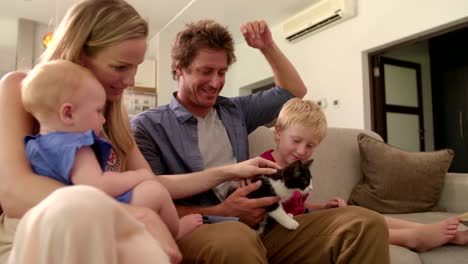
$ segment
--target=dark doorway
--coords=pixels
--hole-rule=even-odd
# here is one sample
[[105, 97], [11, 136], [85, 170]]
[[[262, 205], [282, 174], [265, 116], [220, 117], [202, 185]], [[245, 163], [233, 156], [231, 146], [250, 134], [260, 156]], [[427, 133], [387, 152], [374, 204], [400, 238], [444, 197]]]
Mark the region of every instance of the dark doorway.
[[424, 65], [423, 78], [426, 84], [423, 89], [424, 94], [422, 106], [426, 109], [423, 111], [425, 123], [430, 121], [430, 127], [426, 123], [421, 132], [421, 137], [426, 139], [429, 133], [429, 138], [425, 143], [427, 151], [449, 148], [455, 150], [455, 157], [449, 170], [451, 172], [468, 173], [468, 167], [468, 35], [468, 25], [466, 23], [443, 31], [420, 37], [416, 39], [377, 51], [369, 54], [370, 75], [371, 77], [370, 84], [372, 129], [387, 140], [386, 115], [388, 108], [385, 103], [385, 93], [381, 84], [381, 59], [396, 50], [411, 52], [413, 46], [423, 43], [426, 48], [426, 54], [428, 62]]
[[433, 101], [434, 121], [435, 147], [439, 149], [448, 147], [455, 150], [455, 156], [451, 166], [450, 171], [455, 172], [468, 172], [468, 68], [468, 28], [464, 28], [429, 40], [429, 47], [431, 63], [432, 81], [432, 87], [434, 98], [438, 99]]

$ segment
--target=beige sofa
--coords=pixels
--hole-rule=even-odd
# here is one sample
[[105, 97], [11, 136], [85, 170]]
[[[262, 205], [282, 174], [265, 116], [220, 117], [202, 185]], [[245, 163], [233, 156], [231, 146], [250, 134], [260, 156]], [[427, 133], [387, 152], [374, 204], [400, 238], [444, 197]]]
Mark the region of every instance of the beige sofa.
[[[355, 129], [337, 128], [329, 128], [325, 139], [316, 150], [313, 156], [315, 160], [312, 166], [313, 183], [314, 189], [310, 197], [311, 201], [324, 202], [336, 196], [348, 199], [352, 189], [362, 176], [360, 165], [360, 157], [357, 139], [358, 133], [365, 133], [379, 139], [382, 137], [371, 131]], [[442, 208], [446, 208], [448, 212], [430, 212], [407, 214], [400, 214], [390, 215], [394, 217], [424, 223], [434, 222], [461, 213], [468, 212], [468, 174], [461, 174], [447, 173], [439, 204]], [[426, 252], [418, 253], [399, 246], [390, 245], [391, 264], [421, 263], [428, 264], [452, 264], [468, 263], [468, 246], [445, 245]], [[250, 148], [250, 156], [254, 157], [259, 155], [268, 149], [273, 149], [275, 145], [274, 141], [273, 130], [265, 127], [260, 127], [249, 136]], [[458, 229], [467, 229], [462, 224]]]

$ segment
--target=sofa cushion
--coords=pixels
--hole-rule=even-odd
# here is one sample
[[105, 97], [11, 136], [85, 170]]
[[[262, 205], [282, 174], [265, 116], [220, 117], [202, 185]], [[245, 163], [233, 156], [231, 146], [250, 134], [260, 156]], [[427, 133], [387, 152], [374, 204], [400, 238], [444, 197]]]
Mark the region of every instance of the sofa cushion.
[[445, 175], [453, 158], [454, 153], [453, 150], [448, 149], [432, 152], [409, 152], [396, 148], [365, 134], [359, 134], [358, 139], [363, 177], [359, 183], [353, 188], [349, 200], [349, 204], [358, 205], [374, 210], [381, 213], [405, 213], [429, 211], [435, 211], [443, 185]]

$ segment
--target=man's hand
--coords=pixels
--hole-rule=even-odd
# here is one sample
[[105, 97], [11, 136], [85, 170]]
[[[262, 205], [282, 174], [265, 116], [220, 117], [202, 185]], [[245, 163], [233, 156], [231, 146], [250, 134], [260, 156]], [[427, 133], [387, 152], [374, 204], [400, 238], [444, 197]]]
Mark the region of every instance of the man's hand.
[[253, 48], [262, 49], [269, 47], [273, 44], [272, 34], [271, 33], [268, 26], [264, 20], [255, 20], [257, 21], [252, 21], [241, 24], [240, 29], [248, 45]]
[[246, 161], [231, 165], [229, 165], [229, 169], [231, 177], [230, 180], [238, 180], [255, 176], [260, 175], [268, 175], [276, 172], [281, 167], [274, 162], [265, 159], [260, 157], [257, 157]]
[[246, 186], [242, 185], [222, 202], [221, 206], [223, 207], [226, 215], [239, 217], [241, 222], [243, 222], [251, 227], [255, 227], [265, 216], [267, 212], [265, 208], [266, 207], [280, 200], [280, 197], [266, 197], [255, 199], [250, 199], [246, 197], [248, 194], [257, 189], [261, 186], [261, 180]]

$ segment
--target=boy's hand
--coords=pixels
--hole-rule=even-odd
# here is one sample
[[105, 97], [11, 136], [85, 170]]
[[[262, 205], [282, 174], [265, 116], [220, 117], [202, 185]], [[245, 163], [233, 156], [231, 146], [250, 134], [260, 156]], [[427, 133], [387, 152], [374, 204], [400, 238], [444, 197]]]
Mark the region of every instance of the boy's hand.
[[346, 201], [338, 197], [334, 197], [325, 204], [325, 209], [333, 208], [338, 207], [342, 207], [347, 206], [347, 205]]
[[239, 217], [241, 222], [253, 227], [259, 223], [264, 217], [267, 212], [265, 208], [266, 207], [280, 200], [280, 197], [266, 197], [255, 199], [250, 199], [246, 197], [248, 194], [257, 189], [261, 186], [261, 180], [254, 183], [247, 185], [243, 184], [224, 200], [221, 206], [223, 206], [225, 211], [226, 215]]

